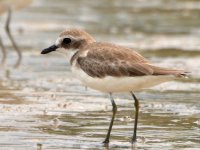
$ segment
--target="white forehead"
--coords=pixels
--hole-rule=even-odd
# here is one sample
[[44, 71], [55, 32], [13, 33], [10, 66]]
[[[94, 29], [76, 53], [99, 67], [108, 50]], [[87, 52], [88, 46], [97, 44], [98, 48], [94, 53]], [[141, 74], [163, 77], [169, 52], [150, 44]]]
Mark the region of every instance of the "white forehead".
[[58, 37], [55, 43], [56, 46], [58, 46], [62, 43], [63, 37]]

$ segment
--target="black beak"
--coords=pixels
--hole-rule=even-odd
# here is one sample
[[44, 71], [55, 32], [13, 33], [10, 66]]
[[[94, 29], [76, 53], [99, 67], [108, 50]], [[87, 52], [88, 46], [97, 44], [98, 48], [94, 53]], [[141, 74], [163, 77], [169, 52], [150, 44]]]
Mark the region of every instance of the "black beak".
[[53, 45], [49, 47], [43, 50], [42, 50], [41, 54], [45, 54], [49, 53], [53, 51], [57, 51], [55, 50], [60, 47], [57, 47], [59, 46]]

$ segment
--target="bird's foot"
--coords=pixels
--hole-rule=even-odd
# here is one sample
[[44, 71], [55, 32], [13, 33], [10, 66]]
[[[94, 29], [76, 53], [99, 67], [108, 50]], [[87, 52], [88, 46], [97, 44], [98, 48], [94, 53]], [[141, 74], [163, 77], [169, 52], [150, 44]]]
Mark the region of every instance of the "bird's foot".
[[142, 137], [132, 138], [131, 142], [132, 144], [136, 144], [138, 142], [145, 143], [145, 139], [146, 141], [145, 137], [144, 137], [140, 136]]
[[137, 142], [137, 138], [132, 138], [131, 143], [134, 144]]
[[106, 139], [102, 142], [106, 148], [107, 147], [109, 146], [109, 141], [110, 140]]

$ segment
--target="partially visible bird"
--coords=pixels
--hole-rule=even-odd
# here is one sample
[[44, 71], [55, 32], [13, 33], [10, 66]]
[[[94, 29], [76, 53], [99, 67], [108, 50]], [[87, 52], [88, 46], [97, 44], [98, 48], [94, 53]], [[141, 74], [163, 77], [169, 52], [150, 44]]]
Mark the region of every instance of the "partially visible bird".
[[[5, 30], [7, 35], [10, 40], [14, 50], [17, 52], [17, 60], [13, 67], [16, 68], [18, 68], [20, 66], [22, 59], [22, 53], [15, 40], [13, 36], [12, 35], [10, 28], [10, 25], [12, 13], [12, 9], [14, 8], [16, 10], [23, 8], [28, 5], [33, 1], [31, 0], [15, 0], [17, 1], [9, 0], [4, 0], [0, 1], [0, 13], [8, 12], [8, 13], [5, 24]], [[7, 51], [4, 45], [3, 41], [0, 36], [0, 48], [2, 52], [2, 58], [0, 64], [3, 66], [5, 64], [7, 56]]]

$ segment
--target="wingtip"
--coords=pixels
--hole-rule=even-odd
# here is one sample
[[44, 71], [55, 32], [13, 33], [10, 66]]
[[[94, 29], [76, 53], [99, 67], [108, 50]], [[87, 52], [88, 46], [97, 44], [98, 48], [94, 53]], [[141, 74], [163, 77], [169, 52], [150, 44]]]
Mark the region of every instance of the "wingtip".
[[189, 76], [190, 72], [185, 71], [183, 72], [182, 72], [178, 74], [177, 73], [177, 77], [184, 78], [189, 78]]

